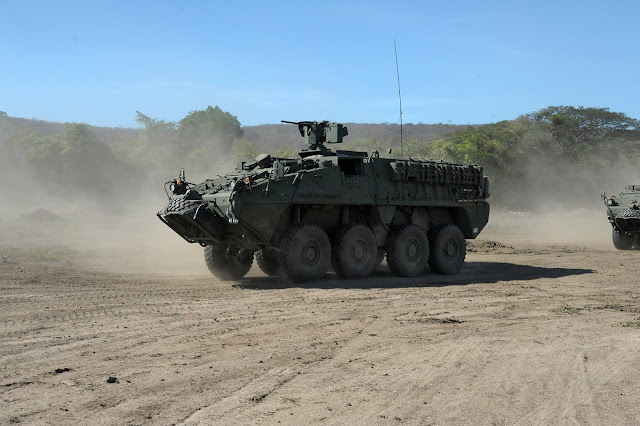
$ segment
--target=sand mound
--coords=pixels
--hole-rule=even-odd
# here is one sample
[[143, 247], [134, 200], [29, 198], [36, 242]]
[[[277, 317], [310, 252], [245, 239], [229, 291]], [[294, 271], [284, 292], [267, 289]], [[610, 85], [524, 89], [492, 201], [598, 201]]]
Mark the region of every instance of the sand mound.
[[32, 221], [44, 223], [54, 222], [58, 222], [64, 220], [59, 216], [46, 209], [40, 208], [42, 209], [38, 209], [31, 213], [23, 216], [26, 219]]

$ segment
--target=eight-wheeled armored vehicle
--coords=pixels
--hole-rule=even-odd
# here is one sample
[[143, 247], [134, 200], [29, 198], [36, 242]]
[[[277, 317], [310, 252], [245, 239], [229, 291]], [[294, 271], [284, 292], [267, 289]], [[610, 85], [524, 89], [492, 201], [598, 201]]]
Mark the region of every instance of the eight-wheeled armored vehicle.
[[187, 241], [204, 246], [205, 260], [210, 271], [220, 279], [233, 280], [243, 277], [250, 270], [254, 257], [263, 272], [271, 276], [281, 276], [295, 283], [321, 279], [330, 268], [341, 278], [360, 278], [368, 276], [385, 255], [389, 269], [399, 277], [415, 277], [430, 269], [437, 274], [456, 274], [464, 264], [467, 239], [475, 239], [489, 220], [489, 183], [481, 167], [415, 158], [383, 158], [379, 154], [341, 150], [331, 151], [326, 144], [341, 143], [349, 131], [340, 123], [305, 121], [294, 123], [309, 145], [295, 158], [277, 158], [264, 153], [253, 161], [240, 163], [236, 170], [216, 179], [208, 179], [196, 185], [186, 182], [183, 169], [179, 178], [166, 183], [170, 186], [169, 204], [158, 213], [159, 218]]
[[640, 185], [627, 185], [618, 195], [607, 197], [603, 190], [601, 196], [607, 208], [607, 216], [608, 220], [612, 226], [612, 238], [615, 248], [622, 250], [629, 250], [635, 245], [640, 247]]

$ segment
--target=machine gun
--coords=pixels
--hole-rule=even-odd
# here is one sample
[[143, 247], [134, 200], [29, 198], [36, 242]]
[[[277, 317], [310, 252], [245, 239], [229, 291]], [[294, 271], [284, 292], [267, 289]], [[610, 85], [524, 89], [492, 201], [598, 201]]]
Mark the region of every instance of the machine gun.
[[343, 137], [348, 136], [348, 131], [346, 127], [341, 124], [324, 121], [319, 122], [315, 121], [307, 121], [295, 122], [282, 120], [283, 123], [298, 125], [299, 131], [302, 137], [306, 137], [310, 150], [319, 150], [324, 153], [327, 149], [324, 145], [324, 143], [343, 143]]

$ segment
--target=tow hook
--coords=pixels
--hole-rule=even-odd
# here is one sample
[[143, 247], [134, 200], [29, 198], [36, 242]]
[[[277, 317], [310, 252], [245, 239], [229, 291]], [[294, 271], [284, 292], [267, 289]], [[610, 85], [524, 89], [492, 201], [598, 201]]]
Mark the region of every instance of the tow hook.
[[226, 215], [230, 224], [238, 224], [239, 222], [239, 221], [236, 217], [233, 211], [229, 208], [226, 212]]

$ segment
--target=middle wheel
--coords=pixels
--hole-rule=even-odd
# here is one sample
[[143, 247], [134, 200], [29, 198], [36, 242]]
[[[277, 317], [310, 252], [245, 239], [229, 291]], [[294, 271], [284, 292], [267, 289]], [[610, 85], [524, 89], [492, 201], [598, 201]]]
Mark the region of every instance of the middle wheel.
[[328, 270], [331, 257], [331, 246], [330, 241], [325, 231], [317, 225], [307, 224], [300, 224], [292, 229], [282, 238], [279, 251], [279, 258], [282, 275], [292, 282], [297, 283], [321, 279]]
[[377, 249], [376, 239], [372, 231], [367, 226], [360, 224], [348, 224], [341, 227], [334, 237], [332, 255], [332, 265], [333, 269], [338, 276], [342, 278], [362, 278], [370, 275], [376, 263]]
[[386, 249], [387, 253], [387, 262], [390, 270], [396, 275], [404, 277], [414, 277], [422, 274], [425, 270], [429, 257], [429, 243], [426, 232], [420, 227], [414, 224], [406, 224], [397, 227], [390, 233], [387, 239]]

